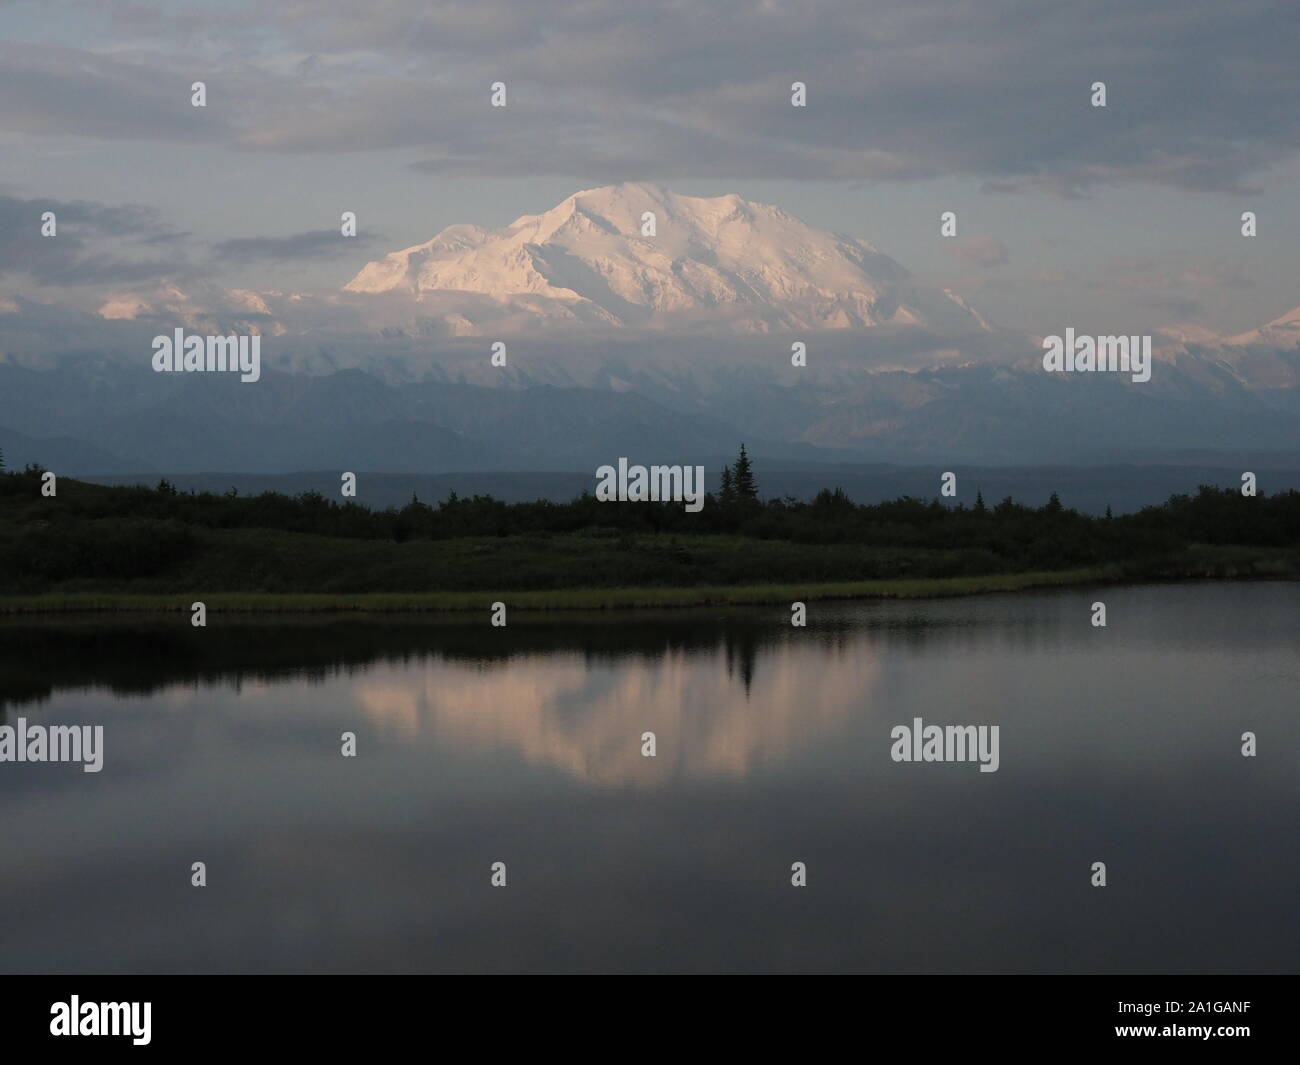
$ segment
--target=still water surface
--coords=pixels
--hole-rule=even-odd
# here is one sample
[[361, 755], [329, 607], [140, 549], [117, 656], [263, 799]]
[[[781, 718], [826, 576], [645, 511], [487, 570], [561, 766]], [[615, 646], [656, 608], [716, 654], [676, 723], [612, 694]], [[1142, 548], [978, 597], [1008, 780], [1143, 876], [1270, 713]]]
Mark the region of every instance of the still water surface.
[[[0, 971], [626, 971], [1121, 972], [1300, 971], [1300, 584], [1255, 583], [1111, 588], [933, 602], [811, 604], [808, 628], [791, 629], [788, 611], [768, 609], [538, 618], [515, 613], [504, 631], [477, 619], [210, 620], [204, 631], [177, 620], [0, 624], [0, 700], [4, 721], [104, 725], [104, 769], [93, 775], [69, 765], [0, 763]], [[890, 729], [919, 717], [927, 724], [999, 725], [1000, 767], [892, 762]], [[1094, 600], [1107, 603], [1107, 628], [1089, 624]], [[1258, 757], [1241, 757], [1243, 731], [1258, 735]], [[1108, 886], [1090, 886], [1092, 862], [1106, 862]], [[207, 887], [190, 886], [192, 862], [206, 862]], [[341, 757], [341, 733], [356, 733], [358, 756]], [[507, 887], [490, 886], [490, 866], [506, 862]], [[790, 885], [794, 861], [806, 862], [808, 887]], [[642, 733], [656, 733], [657, 757], [642, 757]]]

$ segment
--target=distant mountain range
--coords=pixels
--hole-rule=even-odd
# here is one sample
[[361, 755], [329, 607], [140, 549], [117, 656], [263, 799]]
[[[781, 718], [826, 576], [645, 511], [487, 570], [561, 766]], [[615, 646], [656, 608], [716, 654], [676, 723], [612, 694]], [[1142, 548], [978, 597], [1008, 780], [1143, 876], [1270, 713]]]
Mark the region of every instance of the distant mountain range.
[[[1238, 489], [1243, 466], [1214, 465], [1191, 455], [1171, 456], [1169, 465], [1011, 466], [987, 467], [954, 465], [960, 502], [971, 503], [978, 491], [990, 507], [1008, 495], [1022, 503], [1041, 507], [1055, 492], [1066, 506], [1095, 515], [1129, 513], [1178, 493], [1194, 494], [1201, 485]], [[433, 505], [455, 492], [462, 497], [484, 494], [508, 503], [544, 499], [564, 503], [593, 488], [595, 479], [591, 470], [566, 472], [518, 472], [466, 471], [430, 474], [358, 472], [357, 501], [372, 508], [403, 507], [414, 498]], [[857, 502], [874, 503], [908, 496], [929, 500], [937, 497], [941, 474], [951, 467], [843, 462], [834, 464], [765, 459], [757, 463], [758, 484], [763, 497], [809, 499], [825, 488], [840, 488]], [[314, 491], [331, 498], [339, 495], [340, 473], [334, 470], [271, 474], [221, 473], [167, 474], [180, 490], [224, 493], [233, 489], [246, 496], [272, 490], [291, 495]], [[1258, 475], [1260, 492], [1268, 495], [1300, 488], [1300, 465], [1278, 468], [1274, 457], [1255, 455], [1249, 466]], [[157, 474], [101, 474], [85, 478], [103, 484], [157, 484]], [[717, 492], [721, 463], [705, 470], [708, 490]]]
[[[17, 299], [0, 300], [0, 442], [12, 465], [35, 460], [72, 474], [229, 471], [267, 474], [331, 468], [409, 473], [590, 470], [613, 459], [722, 463], [743, 439], [757, 456], [783, 461], [978, 464], [1165, 462], [1178, 451], [1250, 455], [1300, 456], [1300, 307], [1253, 331], [1230, 337], [1172, 326], [1156, 339], [1156, 366], [1148, 384], [1115, 374], [1047, 374], [1039, 338], [992, 325], [956, 296], [924, 284], [864, 241], [815, 230], [777, 208], [730, 196], [699, 199], [633, 183], [588, 190], [494, 232], [463, 224], [364, 266], [340, 293], [294, 294], [164, 284], [153, 290], [118, 293], [92, 314]], [[263, 335], [263, 380], [249, 386], [225, 377], [152, 373], [150, 338], [181, 325], [198, 332], [258, 331]], [[509, 350], [505, 367], [490, 362], [490, 345], [499, 338]], [[791, 366], [791, 344], [806, 345], [807, 366]]]

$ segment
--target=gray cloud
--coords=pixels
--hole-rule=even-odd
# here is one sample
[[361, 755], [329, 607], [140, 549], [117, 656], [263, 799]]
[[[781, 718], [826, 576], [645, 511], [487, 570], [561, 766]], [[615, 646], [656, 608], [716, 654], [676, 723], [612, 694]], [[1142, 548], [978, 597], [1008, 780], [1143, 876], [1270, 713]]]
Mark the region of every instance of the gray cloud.
[[195, 141], [230, 133], [224, 116], [210, 108], [194, 108], [190, 101], [190, 85], [206, 78], [192, 61], [186, 69], [176, 69], [176, 61], [166, 56], [103, 55], [74, 47], [9, 43], [0, 47], [0, 128], [20, 133], [114, 139]]
[[[1137, 6], [1091, 0], [1065, 5], [1027, 5], [1021, 0], [890, 0], [868, 5], [828, 0], [718, 0], [705, 6], [654, 0], [632, 7], [607, 0], [496, 0], [432, 8], [423, 0], [346, 7], [322, 0], [300, 0], [259, 16], [245, 9], [241, 38], [280, 37], [277, 47], [208, 47], [182, 62], [167, 48], [101, 55], [67, 49], [11, 49], [0, 77], [0, 127], [31, 132], [186, 140], [211, 137], [251, 151], [345, 152], [408, 147], [419, 154], [416, 169], [438, 175], [504, 175], [519, 172], [584, 179], [753, 178], [871, 180], [973, 175], [994, 190], [1080, 195], [1094, 185], [1127, 182], [1240, 192], [1263, 170], [1300, 150], [1300, 67], [1294, 62], [1300, 7], [1263, 0], [1149, 0]], [[219, 8], [177, 21], [135, 3], [116, 9], [134, 34], [155, 33], [160, 40], [220, 38], [233, 13]], [[188, 82], [207, 71], [212, 104], [201, 118], [188, 104]], [[488, 85], [505, 80], [511, 101], [505, 110], [488, 107]], [[790, 107], [790, 82], [808, 83], [808, 108]], [[1106, 81], [1109, 107], [1090, 107], [1089, 86]]]
[[[186, 276], [193, 270], [181, 252], [158, 258], [158, 247], [166, 248], [185, 236], [166, 224], [151, 210], [137, 206], [107, 206], [85, 201], [61, 202], [0, 196], [0, 276], [26, 274], [40, 285], [87, 285], [127, 283], [157, 278], [161, 275]], [[41, 236], [41, 215], [49, 210], [56, 215], [57, 233], [53, 237]], [[142, 258], [135, 249], [146, 248], [150, 254]]]
[[1255, 285], [1240, 258], [1220, 256], [1212, 260], [1193, 261], [1186, 251], [1169, 256], [1110, 256], [1104, 279], [1088, 282], [1086, 286], [1093, 288], [1164, 293], [1178, 293], [1186, 291], [1248, 291]]
[[1200, 315], [1205, 309], [1201, 300], [1191, 297], [1155, 296], [1139, 300], [1141, 305], [1148, 306], [1166, 313], [1177, 319], [1189, 319]]
[[336, 255], [352, 253], [381, 244], [386, 239], [380, 234], [360, 232], [354, 237], [343, 237], [338, 229], [312, 231], [281, 237], [264, 237], [234, 238], [214, 245], [214, 250], [219, 257], [240, 262], [265, 261], [281, 262], [324, 259]]
[[1005, 265], [1009, 260], [1007, 249], [1001, 241], [991, 236], [982, 236], [959, 237], [951, 245], [952, 254], [968, 265], [980, 268], [990, 268]]

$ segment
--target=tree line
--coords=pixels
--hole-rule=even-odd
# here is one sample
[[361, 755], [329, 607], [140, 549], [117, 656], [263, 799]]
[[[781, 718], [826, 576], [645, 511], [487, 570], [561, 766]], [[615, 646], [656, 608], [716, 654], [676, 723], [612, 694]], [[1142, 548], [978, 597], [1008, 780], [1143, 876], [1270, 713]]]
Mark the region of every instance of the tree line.
[[56, 497], [42, 498], [39, 466], [0, 475], [0, 570], [15, 575], [47, 558], [50, 572], [127, 575], [157, 571], [196, 551], [204, 537], [226, 530], [265, 529], [320, 537], [403, 543], [471, 538], [588, 536], [622, 541], [637, 537], [730, 537], [741, 552], [744, 540], [783, 541], [795, 545], [852, 545], [898, 551], [961, 552], [964, 572], [1067, 568], [1168, 557], [1194, 544], [1288, 547], [1300, 545], [1300, 492], [1245, 497], [1238, 491], [1205, 486], [1129, 515], [1093, 517], [1064, 506], [1056, 495], [1038, 508], [1007, 498], [989, 507], [978, 493], [972, 504], [906, 497], [880, 503], [855, 503], [839, 488], [824, 489], [810, 500], [760, 498], [752, 462], [743, 452], [697, 514], [671, 502], [600, 502], [588, 491], [566, 503], [545, 501], [507, 503], [488, 495], [450, 496], [432, 505], [414, 497], [405, 507], [372, 510], [351, 500], [332, 500], [317, 494], [183, 492], [164, 479], [155, 487], [107, 487], [60, 479]]

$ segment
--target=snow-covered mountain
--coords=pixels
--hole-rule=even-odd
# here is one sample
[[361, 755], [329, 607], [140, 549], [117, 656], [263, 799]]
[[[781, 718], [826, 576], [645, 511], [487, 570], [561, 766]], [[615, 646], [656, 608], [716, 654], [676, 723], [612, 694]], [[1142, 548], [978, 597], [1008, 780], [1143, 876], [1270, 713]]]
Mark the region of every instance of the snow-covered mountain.
[[[895, 461], [1012, 463], [1075, 461], [1080, 439], [1118, 441], [1138, 455], [1213, 448], [1300, 454], [1300, 309], [1236, 337], [1185, 324], [1160, 331], [1151, 381], [1138, 386], [1123, 376], [1045, 374], [1038, 337], [990, 326], [956, 297], [923, 283], [862, 240], [820, 231], [775, 208], [730, 195], [700, 199], [637, 184], [590, 189], [496, 231], [463, 224], [364, 267], [341, 292], [228, 290], [194, 281], [110, 294], [92, 314], [18, 299], [0, 300], [0, 429], [12, 432], [14, 448], [59, 435], [58, 456], [94, 454], [104, 470], [146, 458], [157, 439], [196, 434], [207, 442], [190, 456], [191, 469], [291, 470], [354, 463], [387, 470], [584, 469], [613, 455], [649, 454], [655, 462], [729, 455], [741, 439], [782, 460], [820, 456]], [[151, 337], [180, 325], [203, 332], [254, 331], [263, 334], [263, 383], [255, 390], [223, 378], [194, 381], [151, 372]], [[507, 366], [489, 361], [487, 338], [510, 340]], [[790, 366], [790, 337], [807, 341], [807, 367]], [[645, 214], [654, 215], [654, 232], [642, 234]]]
[[1300, 306], [1260, 327], [1231, 336], [1222, 336], [1207, 330], [1180, 330], [1173, 328], [1163, 330], [1164, 335], [1180, 341], [1175, 347], [1163, 353], [1164, 357], [1205, 382], [1209, 377], [1227, 375], [1249, 390], [1294, 389], [1300, 386]]
[[[817, 230], [773, 206], [750, 202], [734, 194], [711, 198], [684, 196], [646, 184], [622, 184], [577, 192], [541, 215], [526, 215], [495, 232], [472, 225], [452, 225], [424, 243], [392, 253], [365, 266], [344, 288], [354, 294], [403, 294], [422, 305], [421, 316], [443, 319], [450, 332], [470, 336], [503, 321], [646, 327], [693, 324], [760, 332], [789, 328], [842, 329], [883, 325], [921, 325], [940, 332], [986, 331], [986, 323], [957, 297], [918, 282], [898, 263], [861, 240]], [[654, 235], [642, 235], [652, 214]]]
[[1228, 343], [1237, 346], [1257, 345], [1285, 349], [1293, 349], [1300, 345], [1300, 307], [1296, 307], [1285, 314], [1261, 327], [1229, 338]]
[[287, 330], [276, 318], [267, 300], [283, 303], [281, 293], [260, 293], [245, 289], [229, 289], [209, 283], [190, 284], [184, 289], [168, 279], [163, 279], [153, 287], [109, 294], [95, 313], [106, 321], [154, 320], [202, 331], [281, 335]]

